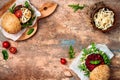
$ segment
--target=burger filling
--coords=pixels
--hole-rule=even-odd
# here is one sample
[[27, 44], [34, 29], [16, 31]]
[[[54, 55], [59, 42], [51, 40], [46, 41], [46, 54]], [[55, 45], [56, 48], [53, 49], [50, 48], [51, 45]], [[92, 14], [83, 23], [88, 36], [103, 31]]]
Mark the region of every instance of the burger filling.
[[85, 61], [86, 67], [87, 67], [89, 71], [91, 71], [96, 67], [101, 64], [104, 64], [104, 61], [101, 55], [99, 54], [90, 54], [92, 55], [88, 55], [87, 59], [86, 57], [86, 63]]
[[25, 23], [29, 21], [32, 15], [30, 10], [26, 8], [21, 8], [22, 13], [22, 17], [20, 19], [21, 23]]

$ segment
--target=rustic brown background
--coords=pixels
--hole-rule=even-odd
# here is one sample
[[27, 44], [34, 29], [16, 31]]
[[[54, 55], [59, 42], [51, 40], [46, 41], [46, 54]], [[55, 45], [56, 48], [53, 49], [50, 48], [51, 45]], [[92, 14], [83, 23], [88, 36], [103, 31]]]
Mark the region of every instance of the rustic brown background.
[[[18, 51], [18, 53], [14, 55], [10, 54], [9, 58], [7, 61], [3, 61], [2, 54], [0, 54], [0, 80], [69, 80], [69, 78], [67, 78], [63, 75], [63, 71], [68, 68], [72, 60], [69, 60], [68, 55], [68, 47], [71, 45], [75, 46], [74, 47], [76, 52], [76, 56], [78, 55], [82, 48], [86, 47], [92, 42], [98, 43], [107, 44], [110, 49], [114, 52], [115, 56], [112, 61], [111, 68], [111, 75], [112, 73], [110, 80], [120, 80], [120, 29], [120, 0], [30, 0], [32, 4], [38, 8], [45, 2], [49, 1], [53, 1], [57, 3], [59, 5], [55, 13], [48, 17], [40, 20], [39, 23], [39, 28], [35, 36], [28, 40], [19, 42], [14, 42], [10, 40], [10, 41], [12, 45], [13, 46], [17, 47]], [[105, 4], [115, 10], [115, 12], [117, 16], [117, 28], [113, 30], [108, 33], [103, 33], [99, 31], [94, 30], [90, 22], [90, 18], [89, 13], [90, 9], [96, 2], [100, 2], [98, 1], [104, 1]], [[70, 4], [74, 4], [80, 3], [78, 4], [86, 4], [87, 6], [82, 10], [75, 13], [74, 13], [72, 9], [67, 6]], [[68, 64], [66, 65], [61, 65], [59, 61], [62, 56], [68, 60]], [[3, 6], [5, 1], [10, 1], [8, 0], [0, 0], [0, 6]], [[0, 51], [2, 50], [1, 43], [3, 41], [0, 41]]]

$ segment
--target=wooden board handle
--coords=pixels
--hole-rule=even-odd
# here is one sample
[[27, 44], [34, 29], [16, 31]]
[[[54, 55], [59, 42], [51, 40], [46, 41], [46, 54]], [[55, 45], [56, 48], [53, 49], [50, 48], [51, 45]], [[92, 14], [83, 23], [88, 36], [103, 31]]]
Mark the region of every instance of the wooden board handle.
[[39, 12], [40, 11], [42, 15], [40, 15], [42, 16], [38, 19], [46, 17], [50, 15], [54, 12], [58, 5], [57, 3], [51, 2], [47, 2], [43, 4], [41, 8], [40, 6]]

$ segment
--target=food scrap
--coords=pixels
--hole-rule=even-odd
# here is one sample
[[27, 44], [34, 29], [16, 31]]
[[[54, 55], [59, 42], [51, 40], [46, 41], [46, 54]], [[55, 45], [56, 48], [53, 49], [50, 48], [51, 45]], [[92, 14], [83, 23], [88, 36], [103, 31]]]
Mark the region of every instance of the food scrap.
[[64, 70], [64, 72], [63, 72], [66, 77], [72, 77], [73, 76], [71, 72], [68, 70]]

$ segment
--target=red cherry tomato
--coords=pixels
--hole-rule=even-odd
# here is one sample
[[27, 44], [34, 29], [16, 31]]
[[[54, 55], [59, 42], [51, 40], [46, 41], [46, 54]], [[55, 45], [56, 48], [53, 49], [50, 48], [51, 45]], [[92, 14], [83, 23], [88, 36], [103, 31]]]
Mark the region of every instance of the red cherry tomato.
[[16, 17], [21, 18], [22, 16], [22, 11], [21, 10], [17, 10], [15, 13]]
[[14, 47], [10, 47], [9, 50], [12, 54], [15, 54], [17, 51], [18, 50]]
[[65, 64], [64, 65], [67, 63], [66, 59], [62, 58], [60, 60], [61, 64]]
[[8, 41], [4, 41], [2, 44], [3, 47], [7, 49], [8, 48], [10, 47], [10, 43]]

